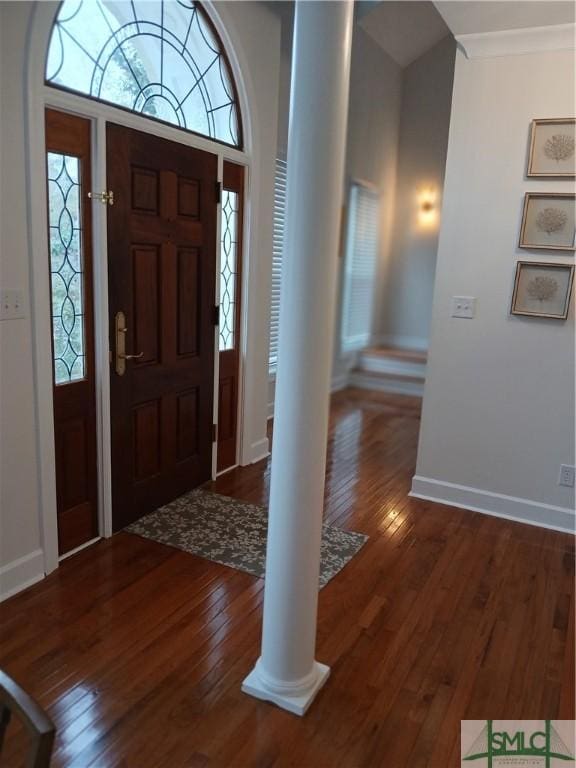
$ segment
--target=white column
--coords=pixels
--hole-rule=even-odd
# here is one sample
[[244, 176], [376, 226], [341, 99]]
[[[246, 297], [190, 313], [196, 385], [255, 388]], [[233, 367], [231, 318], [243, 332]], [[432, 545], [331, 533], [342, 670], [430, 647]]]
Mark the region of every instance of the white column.
[[295, 17], [288, 152], [287, 211], [279, 331], [279, 355], [276, 384], [269, 523], [261, 657], [243, 685], [243, 691], [274, 703], [297, 714], [303, 714], [329, 674], [329, 668], [314, 660], [328, 419], [345, 150], [353, 8], [353, 1], [325, 2], [297, 0]]

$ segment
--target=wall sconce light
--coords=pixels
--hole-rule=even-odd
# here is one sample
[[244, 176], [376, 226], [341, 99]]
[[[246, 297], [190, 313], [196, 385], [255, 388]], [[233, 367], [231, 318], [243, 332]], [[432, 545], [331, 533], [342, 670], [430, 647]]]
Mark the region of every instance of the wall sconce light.
[[418, 223], [423, 228], [430, 228], [436, 225], [438, 216], [437, 209], [436, 190], [432, 187], [428, 187], [418, 191]]

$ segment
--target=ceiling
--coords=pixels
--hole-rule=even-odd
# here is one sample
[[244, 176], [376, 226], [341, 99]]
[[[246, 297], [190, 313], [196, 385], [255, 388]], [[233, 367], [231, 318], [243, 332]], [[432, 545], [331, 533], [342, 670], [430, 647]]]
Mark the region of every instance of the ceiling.
[[[355, 0], [355, 21], [393, 59], [404, 68], [429, 50], [447, 35], [451, 33], [455, 35], [491, 32], [512, 29], [575, 23], [576, 3], [566, 0], [438, 0], [434, 3], [427, 0]], [[295, 4], [290, 0], [267, 0], [266, 5], [283, 18], [283, 23], [291, 26]]]
[[576, 3], [552, 0], [546, 1], [531, 0], [523, 2], [519, 0], [440, 0], [434, 4], [453, 34], [484, 33], [511, 29], [535, 27], [574, 23]]
[[407, 66], [449, 34], [450, 30], [434, 6], [432, 2], [385, 0], [385, 2], [363, 2], [358, 9], [357, 20], [360, 25], [378, 44], [388, 54], [402, 67]]

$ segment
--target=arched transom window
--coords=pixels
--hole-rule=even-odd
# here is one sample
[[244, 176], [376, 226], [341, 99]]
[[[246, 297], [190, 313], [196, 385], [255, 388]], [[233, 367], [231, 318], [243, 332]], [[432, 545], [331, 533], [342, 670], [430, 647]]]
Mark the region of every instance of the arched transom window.
[[199, 3], [188, 0], [63, 0], [53, 28], [47, 57], [46, 80], [49, 85], [75, 91], [89, 96], [234, 146], [242, 146], [241, 123], [235, 87], [225, 53], [213, 27]]

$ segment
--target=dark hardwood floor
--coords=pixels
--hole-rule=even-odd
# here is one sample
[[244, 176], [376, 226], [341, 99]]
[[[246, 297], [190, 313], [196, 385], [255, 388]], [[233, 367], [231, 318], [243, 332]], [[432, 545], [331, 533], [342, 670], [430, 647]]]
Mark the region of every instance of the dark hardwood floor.
[[[0, 666], [40, 700], [58, 727], [53, 765], [97, 768], [304, 767], [456, 768], [459, 764], [460, 719], [574, 718], [574, 544], [571, 536], [408, 498], [419, 428], [418, 400], [346, 390], [333, 398], [325, 511], [328, 522], [367, 533], [371, 537], [358, 556], [320, 593], [317, 659], [332, 666], [331, 678], [304, 719], [241, 694], [240, 684], [258, 656], [263, 581], [123, 532], [67, 560], [51, 577], [1, 605]], [[224, 475], [209, 487], [252, 502], [267, 502], [270, 464], [264, 462]], [[19, 766], [20, 733], [6, 744], [5, 766]]]

